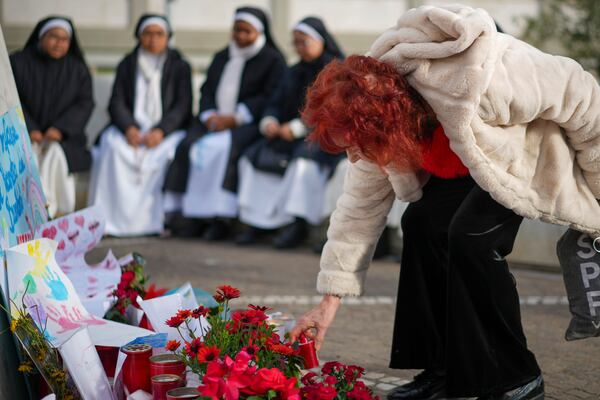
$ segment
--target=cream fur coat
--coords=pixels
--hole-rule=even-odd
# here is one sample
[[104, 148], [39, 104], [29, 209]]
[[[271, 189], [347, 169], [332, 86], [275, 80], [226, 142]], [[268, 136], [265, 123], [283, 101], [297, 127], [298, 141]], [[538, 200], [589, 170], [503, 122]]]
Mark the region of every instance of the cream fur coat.
[[[468, 168], [474, 180], [498, 202], [525, 217], [563, 225], [595, 235], [600, 235], [600, 207], [597, 200], [600, 196], [600, 91], [596, 80], [571, 59], [546, 54], [511, 36], [497, 33], [493, 19], [483, 10], [454, 5], [443, 7], [423, 6], [406, 12], [394, 27], [382, 34], [373, 44], [368, 55], [394, 66], [432, 107], [450, 140], [450, 146]], [[344, 191], [331, 218], [328, 240], [323, 252], [317, 286], [318, 292], [342, 295], [360, 295], [363, 285], [376, 243], [385, 225], [385, 219], [395, 197], [405, 201], [417, 201], [429, 176], [423, 172], [403, 174], [360, 161], [350, 166], [345, 179]]]

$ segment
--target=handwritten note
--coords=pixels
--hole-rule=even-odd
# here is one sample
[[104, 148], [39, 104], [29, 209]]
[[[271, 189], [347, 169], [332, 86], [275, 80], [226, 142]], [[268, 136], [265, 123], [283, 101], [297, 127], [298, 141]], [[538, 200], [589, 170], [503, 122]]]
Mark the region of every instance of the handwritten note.
[[46, 201], [39, 178], [39, 175], [32, 151], [29, 137], [22, 112], [21, 107], [13, 107], [0, 117], [0, 223], [3, 240], [10, 246], [32, 239], [36, 227], [46, 222], [48, 218], [45, 207]]

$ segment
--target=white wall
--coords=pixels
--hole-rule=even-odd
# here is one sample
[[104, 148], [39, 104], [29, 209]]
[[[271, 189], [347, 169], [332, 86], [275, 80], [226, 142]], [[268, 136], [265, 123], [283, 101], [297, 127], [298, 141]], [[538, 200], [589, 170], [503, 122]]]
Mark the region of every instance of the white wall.
[[2, 14], [4, 22], [12, 26], [31, 26], [36, 24], [39, 20], [48, 15], [53, 14], [65, 15], [70, 17], [76, 22], [76, 26], [83, 27], [120, 28], [126, 27], [129, 22], [130, 1], [125, 0], [11, 0], [2, 0]]
[[270, 9], [270, 0], [227, 0], [223, 1], [213, 0], [174, 0], [170, 7], [170, 16], [173, 27], [182, 29], [219, 30], [228, 30], [231, 26], [235, 9], [241, 6], [251, 5], [259, 7], [269, 13]]
[[317, 16], [323, 19], [330, 30], [334, 32], [367, 33], [376, 33], [381, 32], [395, 24], [400, 15], [409, 8], [409, 2], [405, 0], [290, 0], [290, 23], [294, 24], [302, 18], [310, 15]]

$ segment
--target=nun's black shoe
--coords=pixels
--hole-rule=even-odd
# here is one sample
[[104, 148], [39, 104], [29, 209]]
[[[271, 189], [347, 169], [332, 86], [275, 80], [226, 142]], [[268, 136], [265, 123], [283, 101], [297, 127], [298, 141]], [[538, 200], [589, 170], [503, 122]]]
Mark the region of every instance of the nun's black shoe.
[[305, 221], [301, 218], [297, 218], [295, 222], [283, 228], [281, 232], [273, 239], [273, 246], [278, 249], [284, 249], [297, 247], [299, 245], [306, 239], [308, 232], [307, 226]]
[[248, 227], [244, 230], [235, 237], [235, 243], [242, 246], [254, 244], [259, 238], [260, 233], [258, 229], [253, 227]]
[[229, 234], [229, 226], [226, 222], [219, 219], [214, 219], [216, 220], [212, 221], [202, 236], [203, 239], [207, 241], [216, 241], [223, 240], [227, 238]]
[[446, 399], [446, 394], [445, 388], [446, 386], [446, 379], [444, 374], [431, 370], [426, 370], [416, 376], [413, 381], [399, 387], [387, 394], [387, 400], [425, 400]]
[[532, 381], [522, 386], [503, 394], [480, 397], [476, 400], [544, 400], [545, 398], [544, 382], [541, 375]]

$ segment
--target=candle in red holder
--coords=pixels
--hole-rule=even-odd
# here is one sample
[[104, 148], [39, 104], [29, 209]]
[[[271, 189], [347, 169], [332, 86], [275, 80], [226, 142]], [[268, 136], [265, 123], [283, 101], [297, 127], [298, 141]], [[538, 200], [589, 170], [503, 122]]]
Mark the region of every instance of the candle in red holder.
[[186, 366], [183, 361], [180, 360], [176, 355], [172, 354], [162, 354], [150, 357], [150, 376], [152, 377], [156, 375], [167, 374], [172, 374], [180, 376], [185, 383]]
[[167, 392], [167, 400], [192, 399], [197, 399], [200, 395], [196, 388], [184, 387], [186, 388], [182, 388], [172, 389]]
[[159, 374], [161, 375], [156, 375], [151, 378], [152, 386], [152, 390], [153, 400], [167, 400], [167, 393], [169, 390], [179, 388], [183, 386], [183, 382], [181, 378], [177, 375], [171, 374]]
[[299, 347], [299, 355], [303, 358], [304, 362], [304, 369], [311, 369], [319, 366], [319, 362], [317, 356], [315, 345], [314, 341], [307, 338], [307, 337], [303, 335], [298, 339], [300, 340]]
[[119, 351], [118, 347], [107, 346], [95, 345], [96, 349], [107, 377], [111, 378], [114, 377], [118, 356]]
[[121, 348], [121, 351], [127, 355], [126, 359], [123, 366], [123, 382], [129, 393], [133, 393], [138, 390], [141, 389], [149, 393], [151, 391], [150, 374], [150, 358], [152, 354], [152, 347], [147, 344], [133, 344], [131, 345], [127, 345]]

